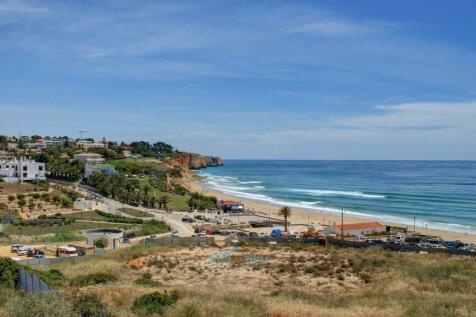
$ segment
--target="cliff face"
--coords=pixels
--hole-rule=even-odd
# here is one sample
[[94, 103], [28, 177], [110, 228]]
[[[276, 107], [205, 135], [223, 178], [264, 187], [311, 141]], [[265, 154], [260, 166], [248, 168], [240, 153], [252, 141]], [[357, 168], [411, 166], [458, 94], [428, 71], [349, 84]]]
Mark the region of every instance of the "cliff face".
[[191, 153], [180, 153], [176, 155], [172, 160], [179, 164], [183, 167], [189, 169], [200, 169], [204, 168], [209, 167], [223, 166], [224, 164], [223, 160], [219, 157], [205, 156], [199, 154]]

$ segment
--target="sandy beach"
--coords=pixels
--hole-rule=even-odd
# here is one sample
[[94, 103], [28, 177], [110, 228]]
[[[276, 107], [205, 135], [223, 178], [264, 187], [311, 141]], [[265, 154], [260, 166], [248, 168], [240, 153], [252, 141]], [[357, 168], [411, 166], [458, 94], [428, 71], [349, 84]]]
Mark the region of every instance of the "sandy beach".
[[[191, 189], [194, 191], [215, 196], [219, 199], [239, 201], [243, 203], [247, 209], [274, 217], [279, 217], [277, 213], [282, 206], [277, 204], [235, 196], [208, 188], [196, 175], [190, 182]], [[311, 209], [292, 207], [293, 213], [289, 220], [293, 224], [312, 224], [316, 225], [323, 224], [341, 224], [341, 215], [327, 211], [322, 211]], [[458, 240], [466, 242], [476, 243], [476, 234], [469, 234], [457, 232], [423, 228], [417, 226], [416, 231], [422, 234], [439, 236], [446, 240]], [[351, 216], [344, 214], [344, 223], [352, 223], [376, 220], [371, 218]], [[403, 224], [389, 222], [377, 220], [386, 225], [402, 227], [408, 227], [408, 231], [413, 231], [413, 227]]]

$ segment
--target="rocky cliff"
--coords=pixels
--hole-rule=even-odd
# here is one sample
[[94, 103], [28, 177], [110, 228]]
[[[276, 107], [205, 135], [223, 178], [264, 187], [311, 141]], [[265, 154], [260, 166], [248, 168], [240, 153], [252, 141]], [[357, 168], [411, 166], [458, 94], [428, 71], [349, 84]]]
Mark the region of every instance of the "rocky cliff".
[[219, 157], [205, 156], [199, 154], [191, 153], [180, 153], [175, 155], [172, 160], [176, 163], [181, 165], [183, 167], [189, 169], [200, 169], [204, 168], [209, 167], [223, 166], [224, 164], [223, 160]]

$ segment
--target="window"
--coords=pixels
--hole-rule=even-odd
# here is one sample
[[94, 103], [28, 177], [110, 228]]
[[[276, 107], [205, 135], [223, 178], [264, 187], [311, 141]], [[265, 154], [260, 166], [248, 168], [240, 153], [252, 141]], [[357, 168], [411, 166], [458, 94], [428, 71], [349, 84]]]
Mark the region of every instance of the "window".
[[38, 171], [43, 171], [43, 167], [41, 164], [38, 169], [40, 170]]
[[27, 166], [23, 166], [23, 171], [27, 171], [28, 169], [28, 167]]
[[23, 173], [23, 177], [25, 178], [28, 177], [28, 173]]

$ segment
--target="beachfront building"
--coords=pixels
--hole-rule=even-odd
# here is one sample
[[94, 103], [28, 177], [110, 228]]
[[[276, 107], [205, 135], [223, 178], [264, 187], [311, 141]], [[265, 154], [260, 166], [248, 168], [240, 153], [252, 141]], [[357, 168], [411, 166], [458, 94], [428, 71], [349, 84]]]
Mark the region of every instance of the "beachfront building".
[[244, 206], [241, 202], [231, 201], [221, 200], [217, 202], [217, 206], [218, 208], [223, 210], [223, 212], [229, 212], [233, 213], [238, 212], [244, 212]]
[[101, 164], [86, 163], [85, 168], [85, 177], [87, 178], [91, 176], [94, 172], [98, 172], [103, 173], [109, 175], [114, 175], [116, 171], [114, 166], [109, 164], [105, 164], [99, 163]]
[[385, 226], [378, 222], [363, 222], [361, 223], [355, 223], [349, 224], [339, 225], [333, 225], [327, 226], [324, 230], [324, 234], [340, 234], [343, 232], [344, 235], [352, 236], [361, 235], [366, 235], [379, 233], [387, 231]]
[[75, 154], [73, 157], [73, 159], [81, 161], [86, 163], [95, 164], [99, 164], [104, 162], [105, 161], [102, 155], [94, 153], [83, 153], [79, 154]]
[[37, 162], [33, 160], [22, 158], [20, 159], [12, 158], [8, 159], [0, 160], [0, 176], [7, 182], [12, 182], [35, 181], [46, 180], [45, 173], [45, 164]]

